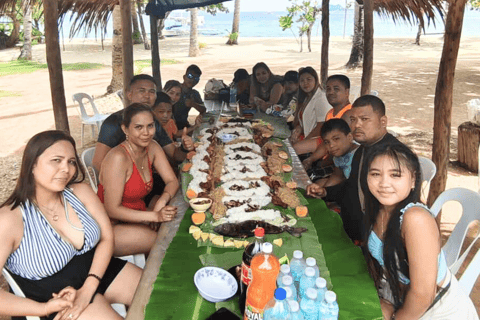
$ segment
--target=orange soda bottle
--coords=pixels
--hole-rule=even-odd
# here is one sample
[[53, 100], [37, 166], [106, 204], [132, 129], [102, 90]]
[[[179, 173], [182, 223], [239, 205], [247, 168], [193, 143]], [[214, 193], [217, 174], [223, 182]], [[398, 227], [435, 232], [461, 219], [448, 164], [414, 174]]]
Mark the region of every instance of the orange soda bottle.
[[276, 286], [276, 279], [280, 270], [280, 264], [278, 258], [272, 254], [273, 248], [271, 243], [267, 242], [263, 244], [262, 252], [255, 255], [251, 262], [252, 280], [247, 290], [247, 295], [245, 307], [244, 320], [263, 320], [263, 312], [266, 305], [273, 297]]

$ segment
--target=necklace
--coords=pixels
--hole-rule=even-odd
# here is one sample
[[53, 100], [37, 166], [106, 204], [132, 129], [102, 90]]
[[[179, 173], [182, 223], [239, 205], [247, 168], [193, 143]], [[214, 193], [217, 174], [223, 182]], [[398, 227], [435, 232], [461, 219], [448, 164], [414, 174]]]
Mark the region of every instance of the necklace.
[[44, 208], [49, 215], [52, 216], [53, 221], [58, 221], [59, 217], [59, 216], [56, 211], [56, 210], [58, 206], [58, 202], [59, 204], [60, 200], [55, 202], [55, 206], [54, 204], [53, 208], [49, 208], [43, 205], [41, 205], [38, 203], [37, 202], [37, 206]]
[[[130, 141], [126, 141], [127, 145], [129, 148], [129, 149], [132, 153], [132, 160], [134, 161], [138, 168], [138, 165], [136, 161], [135, 160], [134, 155], [135, 157], [135, 152], [134, 152], [132, 147], [129, 142]], [[145, 160], [145, 155], [144, 155], [141, 162], [140, 167], [143, 173]]]

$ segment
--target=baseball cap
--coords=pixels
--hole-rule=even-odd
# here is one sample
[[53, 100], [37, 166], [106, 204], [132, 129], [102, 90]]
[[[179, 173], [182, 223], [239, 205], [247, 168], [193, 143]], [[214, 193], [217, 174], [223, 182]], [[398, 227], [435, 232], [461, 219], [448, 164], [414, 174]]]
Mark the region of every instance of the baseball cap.
[[243, 80], [248, 79], [249, 75], [248, 71], [245, 69], [238, 69], [236, 72], [235, 70], [233, 82], [237, 83], [238, 82], [241, 80]]

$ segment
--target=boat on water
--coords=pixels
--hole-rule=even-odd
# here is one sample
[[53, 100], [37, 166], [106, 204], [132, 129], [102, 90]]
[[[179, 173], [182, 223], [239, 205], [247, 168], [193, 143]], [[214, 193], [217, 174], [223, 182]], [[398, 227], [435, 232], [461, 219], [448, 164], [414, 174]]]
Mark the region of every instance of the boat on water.
[[[186, 36], [190, 34], [190, 14], [185, 15], [183, 12], [179, 13], [176, 12], [169, 15], [165, 22], [165, 27], [163, 31], [163, 35], [167, 37], [182, 36]], [[205, 23], [205, 17], [200, 15], [198, 17], [198, 34], [208, 36], [213, 36], [221, 34], [218, 30], [205, 28], [203, 27]]]

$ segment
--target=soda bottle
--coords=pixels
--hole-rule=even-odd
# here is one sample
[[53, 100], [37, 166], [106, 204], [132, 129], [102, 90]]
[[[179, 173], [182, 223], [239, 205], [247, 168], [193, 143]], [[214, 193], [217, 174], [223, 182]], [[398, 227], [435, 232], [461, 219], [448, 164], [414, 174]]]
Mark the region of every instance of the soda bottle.
[[263, 320], [291, 320], [290, 309], [289, 305], [286, 299], [286, 292], [283, 288], [279, 288], [275, 290], [274, 297], [266, 304], [264, 312]]
[[293, 283], [293, 278], [290, 276], [284, 276], [282, 279], [282, 285], [279, 287], [285, 288], [289, 287], [292, 292], [292, 298], [293, 300], [297, 300], [297, 292], [295, 287]]
[[316, 301], [319, 303], [321, 303], [324, 299], [325, 294], [327, 291], [327, 286], [326, 288], [327, 283], [325, 279], [321, 277], [319, 277], [316, 279], [316, 283], [317, 297]]
[[304, 259], [303, 258], [303, 252], [299, 250], [295, 250], [293, 253], [293, 258], [290, 263], [290, 268], [293, 278], [293, 279], [297, 286], [300, 279], [304, 272], [305, 266], [306, 268], [306, 263]]
[[299, 304], [297, 301], [293, 300], [288, 300], [289, 306], [290, 306], [291, 316], [291, 320], [304, 320], [304, 317], [301, 311], [300, 310]]
[[315, 272], [313, 268], [309, 267], [307, 267], [304, 272], [304, 275], [301, 277], [299, 287], [299, 299], [304, 299], [305, 295], [306, 297], [306, 292], [308, 288], [315, 288], [316, 279], [315, 276]]
[[283, 264], [282, 266], [281, 264], [279, 276], [277, 278], [277, 287], [282, 287], [282, 280], [283, 276], [292, 276], [291, 272], [290, 271], [290, 266], [287, 264]]
[[319, 269], [316, 263], [316, 259], [312, 257], [310, 257], [306, 259], [306, 266], [308, 267], [312, 267], [315, 271], [315, 278], [319, 277], [320, 275]]
[[263, 228], [260, 227], [255, 229], [255, 241], [247, 246], [243, 254], [242, 261], [241, 279], [240, 284], [240, 288], [239, 307], [243, 315], [245, 309], [245, 305], [247, 290], [247, 288], [250, 283], [252, 278], [252, 274], [250, 266], [252, 260], [255, 254], [261, 252], [264, 239], [265, 232]]
[[338, 320], [339, 308], [338, 304], [336, 301], [336, 294], [332, 291], [327, 291], [325, 294], [325, 300], [320, 303], [318, 312], [319, 318], [319, 320]]
[[269, 300], [273, 298], [276, 285], [276, 281], [280, 268], [280, 264], [278, 258], [272, 254], [273, 248], [271, 243], [265, 242], [262, 247], [263, 252], [254, 256], [251, 262], [252, 281], [251, 282], [247, 289], [247, 296], [245, 305], [244, 320], [262, 320], [265, 306]]
[[317, 302], [316, 301], [317, 296], [317, 292], [316, 290], [312, 288], [308, 288], [306, 291], [306, 296], [301, 300], [300, 304], [300, 308], [305, 320], [317, 320], [319, 316], [319, 307]]

